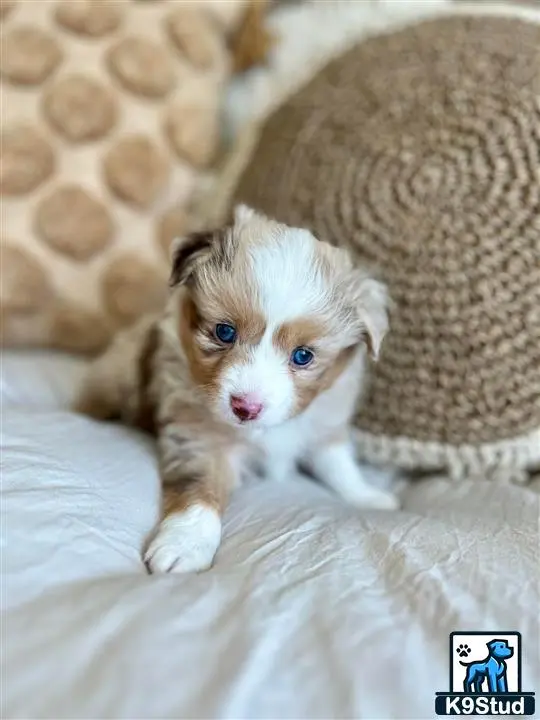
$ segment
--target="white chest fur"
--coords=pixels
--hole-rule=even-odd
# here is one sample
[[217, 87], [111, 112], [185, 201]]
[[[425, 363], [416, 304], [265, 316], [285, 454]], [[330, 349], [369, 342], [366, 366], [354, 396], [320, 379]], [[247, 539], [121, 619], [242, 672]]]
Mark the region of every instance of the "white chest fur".
[[320, 444], [335, 440], [338, 434], [345, 440], [351, 417], [354, 411], [364, 377], [365, 356], [363, 350], [359, 349], [346, 371], [337, 379], [333, 386], [316, 398], [303, 413], [276, 427], [262, 429], [254, 433], [251, 440], [265, 475], [274, 480], [284, 480], [291, 474], [295, 465], [306, 460]]
[[330, 389], [319, 395], [303, 413], [274, 428], [262, 430], [250, 439], [257, 456], [258, 463], [266, 478], [282, 482], [293, 476], [297, 465], [302, 464], [319, 480], [331, 488], [348, 503], [360, 508], [396, 509], [399, 504], [395, 496], [366, 483], [355, 460], [353, 447], [349, 437], [351, 419], [360, 395], [365, 378], [365, 355], [363, 349], [359, 349], [351, 364]]

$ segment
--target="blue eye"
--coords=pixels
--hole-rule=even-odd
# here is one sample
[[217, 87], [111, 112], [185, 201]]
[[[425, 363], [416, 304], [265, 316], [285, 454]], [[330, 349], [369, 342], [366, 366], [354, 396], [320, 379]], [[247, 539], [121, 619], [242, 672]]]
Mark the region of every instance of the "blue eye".
[[294, 350], [291, 356], [291, 362], [295, 365], [302, 367], [304, 367], [310, 364], [314, 357], [313, 352], [303, 347], [299, 347]]
[[231, 325], [223, 323], [218, 323], [215, 328], [215, 334], [218, 339], [222, 342], [226, 344], [231, 344], [235, 342], [236, 336], [236, 332], [235, 328]]

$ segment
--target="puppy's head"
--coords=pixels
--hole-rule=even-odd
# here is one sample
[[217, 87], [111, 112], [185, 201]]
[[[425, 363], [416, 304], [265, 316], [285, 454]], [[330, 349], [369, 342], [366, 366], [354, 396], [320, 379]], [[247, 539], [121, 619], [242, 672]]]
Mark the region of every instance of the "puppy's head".
[[178, 305], [178, 330], [193, 379], [205, 393], [211, 410], [223, 421], [240, 427], [261, 428], [279, 424], [304, 410], [316, 396], [331, 386], [345, 368], [359, 344], [363, 342], [375, 359], [388, 326], [386, 288], [353, 265], [347, 252], [319, 241], [308, 231], [279, 224], [241, 205], [236, 209], [232, 225], [220, 231], [199, 233], [177, 242], [173, 251], [172, 286], [178, 290], [173, 299]]

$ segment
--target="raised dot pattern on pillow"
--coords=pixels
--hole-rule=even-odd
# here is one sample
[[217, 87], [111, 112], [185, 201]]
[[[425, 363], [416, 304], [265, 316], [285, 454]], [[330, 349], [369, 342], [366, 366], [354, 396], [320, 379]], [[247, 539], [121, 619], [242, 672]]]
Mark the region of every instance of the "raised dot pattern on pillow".
[[116, 329], [132, 321], [139, 312], [160, 307], [166, 287], [168, 242], [186, 229], [191, 199], [209, 169], [217, 150], [220, 97], [231, 68], [226, 38], [241, 18], [245, 0], [212, 1], [203, 3], [88, 0], [9, 0], [1, 5], [2, 155], [0, 190], [2, 197], [2, 343], [6, 345], [46, 345], [91, 353], [102, 348]]

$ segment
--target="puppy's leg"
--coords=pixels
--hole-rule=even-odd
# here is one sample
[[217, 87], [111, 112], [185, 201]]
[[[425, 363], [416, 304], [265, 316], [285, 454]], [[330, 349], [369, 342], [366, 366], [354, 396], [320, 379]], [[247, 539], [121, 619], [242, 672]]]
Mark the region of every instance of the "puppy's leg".
[[72, 407], [74, 411], [91, 417], [98, 420], [122, 419], [128, 422], [135, 422], [142, 392], [147, 389], [141, 385], [148, 380], [142, 376], [141, 371], [146, 363], [152, 361], [157, 345], [157, 331], [154, 318], [148, 316], [140, 321], [130, 329], [119, 333], [104, 353], [90, 363]]
[[90, 363], [72, 406], [73, 411], [90, 417], [97, 420], [109, 420], [116, 419], [120, 416], [122, 407], [121, 386], [117, 376], [117, 371], [122, 357], [117, 344], [113, 343], [112, 347], [96, 360]]
[[163, 518], [153, 539], [146, 550], [144, 558], [150, 571], [154, 573], [175, 572], [196, 572], [208, 569], [212, 564], [221, 541], [221, 522], [222, 508], [214, 503], [214, 490], [218, 490], [222, 479], [208, 475], [184, 485], [164, 487], [164, 497]]
[[323, 445], [315, 449], [308, 461], [308, 467], [317, 478], [331, 488], [347, 502], [359, 508], [372, 508], [388, 510], [395, 510], [400, 506], [396, 495], [372, 486], [365, 481], [355, 459], [351, 443], [347, 439]]
[[151, 572], [189, 572], [206, 570], [211, 566], [221, 541], [222, 516], [230, 494], [236, 482], [236, 473], [232, 461], [225, 451], [207, 446], [188, 447], [192, 444], [182, 439], [182, 433], [178, 434], [175, 441], [171, 439], [171, 427], [166, 438], [160, 437], [162, 472], [164, 487], [163, 516], [157, 531], [144, 554], [144, 559]]

